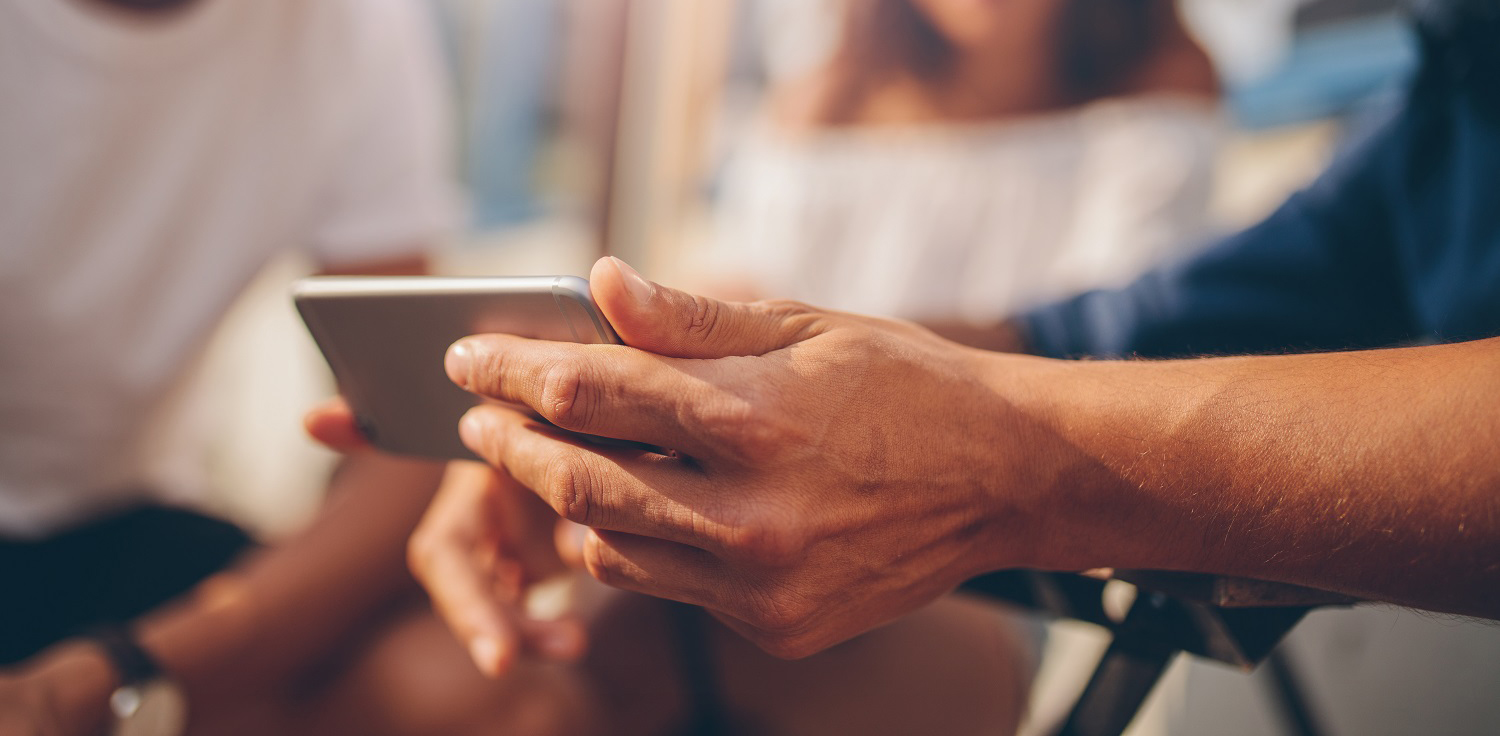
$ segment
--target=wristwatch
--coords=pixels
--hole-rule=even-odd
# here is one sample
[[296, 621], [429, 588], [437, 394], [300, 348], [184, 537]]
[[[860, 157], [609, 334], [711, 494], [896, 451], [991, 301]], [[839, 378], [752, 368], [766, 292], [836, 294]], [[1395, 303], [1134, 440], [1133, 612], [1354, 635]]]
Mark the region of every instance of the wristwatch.
[[88, 633], [88, 638], [97, 643], [114, 665], [121, 684], [110, 696], [109, 703], [114, 719], [111, 736], [181, 736], [185, 730], [187, 719], [187, 700], [181, 687], [164, 672], [150, 655], [138, 643], [128, 629], [116, 626], [96, 629]]

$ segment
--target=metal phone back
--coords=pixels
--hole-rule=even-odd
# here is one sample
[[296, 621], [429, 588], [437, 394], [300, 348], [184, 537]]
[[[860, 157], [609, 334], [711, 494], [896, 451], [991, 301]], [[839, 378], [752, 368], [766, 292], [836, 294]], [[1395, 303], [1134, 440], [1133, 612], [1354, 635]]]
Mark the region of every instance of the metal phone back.
[[481, 399], [455, 386], [447, 377], [442, 363], [448, 347], [458, 339], [472, 334], [503, 333], [538, 339], [595, 344], [620, 342], [589, 296], [587, 280], [575, 277], [487, 277], [465, 278], [419, 277], [312, 277], [300, 280], [292, 289], [296, 306], [332, 369], [341, 393], [354, 411], [366, 435], [376, 447], [394, 453], [441, 459], [476, 459], [458, 439], [457, 420]]

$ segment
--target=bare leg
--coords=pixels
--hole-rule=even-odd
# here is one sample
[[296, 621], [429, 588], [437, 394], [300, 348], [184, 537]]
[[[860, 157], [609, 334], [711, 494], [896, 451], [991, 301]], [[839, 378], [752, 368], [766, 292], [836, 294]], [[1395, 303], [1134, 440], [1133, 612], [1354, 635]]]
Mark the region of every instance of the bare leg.
[[593, 618], [591, 651], [581, 663], [563, 665], [522, 660], [507, 677], [497, 682], [482, 677], [446, 628], [425, 608], [412, 608], [392, 618], [363, 640], [321, 686], [294, 697], [246, 703], [243, 709], [194, 721], [194, 735], [233, 736], [253, 734], [395, 736], [522, 734], [529, 736], [667, 736], [682, 731], [694, 710], [681, 647], [708, 645], [723, 714], [736, 734], [792, 736], [835, 734], [1012, 734], [1023, 714], [1035, 657], [1031, 644], [999, 608], [957, 596], [947, 597], [894, 623], [805, 660], [789, 661], [773, 658], [710, 619], [703, 628], [704, 640], [685, 638], [667, 603], [638, 595], [610, 592]]
[[792, 736], [844, 733], [868, 735], [928, 733], [953, 735], [1014, 733], [1024, 713], [1036, 656], [1034, 647], [1009, 614], [990, 604], [957, 595], [948, 597], [889, 625], [802, 661], [783, 661], [768, 656], [720, 626], [713, 637], [723, 700], [733, 722], [743, 725], [735, 733]]
[[923, 733], [1004, 735], [1014, 733], [1024, 714], [1037, 654], [1014, 614], [988, 603], [954, 594], [892, 624], [802, 661], [774, 659], [705, 615], [702, 639], [685, 638], [681, 620], [662, 601], [616, 592], [595, 620], [594, 647], [585, 663], [609, 735], [624, 736], [678, 733], [688, 723], [693, 707], [681, 647], [708, 646], [718, 702], [731, 733], [752, 736], [822, 736], [839, 733], [870, 735]]
[[190, 733], [194, 736], [261, 736], [274, 733], [289, 736], [483, 736], [509, 734], [532, 736], [584, 736], [602, 731], [594, 722], [593, 698], [585, 680], [574, 666], [522, 661], [509, 676], [497, 682], [483, 677], [445, 626], [427, 608], [413, 606], [382, 622], [368, 637], [362, 637], [315, 686], [298, 688], [298, 692], [263, 698], [248, 698], [233, 709], [195, 716]]

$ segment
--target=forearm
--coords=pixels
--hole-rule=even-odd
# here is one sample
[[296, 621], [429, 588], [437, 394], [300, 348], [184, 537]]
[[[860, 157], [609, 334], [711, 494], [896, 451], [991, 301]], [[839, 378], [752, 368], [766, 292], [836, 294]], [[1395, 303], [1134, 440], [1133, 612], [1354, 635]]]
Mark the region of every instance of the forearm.
[[1065, 482], [1057, 489], [1052, 537], [1062, 544], [1047, 553], [1066, 567], [1106, 566], [1204, 571], [1291, 582], [1448, 612], [1500, 617], [1500, 464], [1494, 461], [1500, 417], [1500, 340], [1460, 345], [1335, 354], [1158, 362], [1027, 363], [1021, 373], [998, 371], [996, 390], [1018, 397], [1018, 407], [1042, 427], [1043, 458]]
[[440, 470], [432, 464], [386, 458], [372, 454], [348, 461], [335, 480], [324, 508], [309, 527], [295, 537], [255, 555], [235, 569], [210, 579], [184, 600], [140, 622], [142, 644], [188, 689], [194, 700], [209, 701], [266, 692], [283, 686], [319, 663], [368, 620], [412, 585], [404, 566], [405, 542], [434, 490]]

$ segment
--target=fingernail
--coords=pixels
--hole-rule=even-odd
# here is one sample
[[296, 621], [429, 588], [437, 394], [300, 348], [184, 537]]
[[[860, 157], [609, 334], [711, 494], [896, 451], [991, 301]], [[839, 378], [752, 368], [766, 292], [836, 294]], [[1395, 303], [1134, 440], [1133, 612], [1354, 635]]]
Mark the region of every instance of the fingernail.
[[465, 413], [460, 421], [458, 430], [462, 442], [471, 449], [482, 447], [486, 426], [486, 421], [477, 407]]
[[622, 260], [611, 255], [610, 259], [619, 271], [627, 290], [638, 305], [643, 306], [649, 302], [654, 293], [654, 286], [648, 282], [634, 269]]
[[460, 387], [467, 389], [469, 381], [470, 371], [473, 360], [473, 349], [470, 343], [464, 339], [453, 344], [446, 353], [444, 363], [446, 372], [449, 378]]
[[500, 668], [501, 647], [496, 639], [486, 636], [480, 636], [471, 640], [469, 649], [472, 660], [481, 672], [491, 676], [497, 675]]

